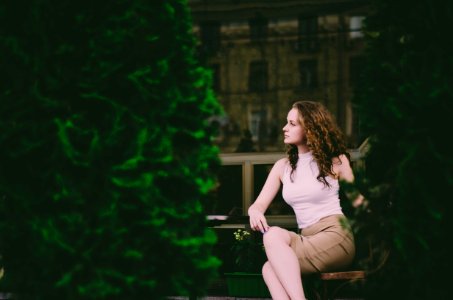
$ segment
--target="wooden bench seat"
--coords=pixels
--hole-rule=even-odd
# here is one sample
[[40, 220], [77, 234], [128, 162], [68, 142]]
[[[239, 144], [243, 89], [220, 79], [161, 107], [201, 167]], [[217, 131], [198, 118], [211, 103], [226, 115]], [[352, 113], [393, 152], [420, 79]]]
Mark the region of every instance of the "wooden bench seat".
[[365, 271], [350, 271], [336, 272], [332, 272], [320, 273], [319, 277], [320, 277], [321, 280], [352, 280], [365, 279], [366, 275], [365, 276]]
[[[354, 283], [355, 284], [366, 279], [366, 272], [362, 270], [355, 270], [353, 271], [327, 272], [325, 272], [318, 274], [318, 278], [321, 282], [322, 289], [321, 294], [317, 293], [316, 292], [318, 300], [328, 300], [335, 299], [336, 296], [340, 296], [345, 289], [348, 288], [354, 287]], [[354, 299], [362, 299], [363, 296], [361, 295], [359, 290], [355, 289]], [[342, 294], [342, 299], [345, 299]]]

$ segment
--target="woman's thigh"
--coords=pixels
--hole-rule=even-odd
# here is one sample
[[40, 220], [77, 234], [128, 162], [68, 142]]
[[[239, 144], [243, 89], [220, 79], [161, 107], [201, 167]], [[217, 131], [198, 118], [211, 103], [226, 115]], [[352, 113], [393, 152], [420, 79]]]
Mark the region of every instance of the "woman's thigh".
[[325, 220], [318, 226], [321, 230], [312, 232], [313, 234], [305, 236], [297, 234], [293, 232], [290, 233], [291, 240], [290, 245], [293, 249], [298, 257], [302, 273], [310, 273], [337, 270], [347, 266], [352, 262], [355, 254], [355, 248], [353, 236], [351, 231], [343, 226], [336, 218], [330, 218], [330, 220]]

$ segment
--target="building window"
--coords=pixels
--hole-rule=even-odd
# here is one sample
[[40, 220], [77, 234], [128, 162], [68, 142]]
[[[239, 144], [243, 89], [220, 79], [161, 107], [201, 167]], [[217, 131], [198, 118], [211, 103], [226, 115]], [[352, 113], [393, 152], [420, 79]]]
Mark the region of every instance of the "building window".
[[218, 187], [214, 192], [213, 199], [207, 202], [206, 210], [209, 215], [244, 215], [247, 213], [243, 211], [243, 167], [240, 165], [223, 165], [218, 172]]
[[249, 91], [254, 92], [260, 92], [265, 91], [267, 90], [268, 78], [268, 65], [266, 61], [254, 61], [250, 63], [249, 70]]
[[316, 59], [313, 59], [309, 60], [303, 60], [299, 61], [300, 86], [303, 88], [308, 89], [316, 88], [318, 86], [318, 82], [317, 78], [318, 74], [317, 69], [317, 61]]
[[253, 111], [250, 116], [249, 123], [250, 132], [251, 132], [253, 141], [259, 141], [261, 137], [262, 139], [264, 129], [266, 112], [264, 111]]
[[315, 52], [318, 48], [318, 20], [317, 16], [300, 16], [298, 20], [298, 49], [303, 52]]
[[268, 21], [266, 18], [260, 17], [256, 17], [254, 18], [249, 20], [250, 36], [250, 40], [253, 42], [257, 42], [266, 40], [268, 32]]
[[219, 50], [220, 46], [220, 23], [215, 21], [208, 21], [200, 24], [201, 32], [201, 38], [202, 48], [204, 52], [213, 53], [217, 52]]
[[219, 92], [221, 89], [220, 70], [220, 64], [212, 64], [211, 63], [210, 68], [212, 71], [212, 86], [214, 90], [214, 91]]
[[362, 33], [363, 26], [363, 22], [365, 18], [364, 16], [351, 16], [349, 22], [349, 31], [350, 31], [349, 35], [351, 39], [362, 38], [363, 36], [363, 31]]

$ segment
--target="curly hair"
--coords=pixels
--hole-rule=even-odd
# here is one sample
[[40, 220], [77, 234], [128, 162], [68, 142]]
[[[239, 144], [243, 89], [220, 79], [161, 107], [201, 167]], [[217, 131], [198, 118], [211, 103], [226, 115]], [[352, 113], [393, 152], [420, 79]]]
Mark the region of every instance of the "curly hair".
[[[298, 101], [291, 106], [299, 111], [299, 121], [305, 131], [305, 135], [307, 145], [316, 161], [319, 169], [319, 174], [316, 179], [321, 182], [326, 186], [330, 185], [325, 178], [330, 175], [335, 176], [332, 170], [332, 159], [344, 153], [349, 158], [345, 141], [344, 136], [335, 121], [332, 115], [325, 106], [318, 102], [310, 101]], [[287, 152], [290, 165], [292, 169], [291, 174], [291, 178], [297, 166], [298, 158], [298, 148], [294, 145], [288, 145]]]

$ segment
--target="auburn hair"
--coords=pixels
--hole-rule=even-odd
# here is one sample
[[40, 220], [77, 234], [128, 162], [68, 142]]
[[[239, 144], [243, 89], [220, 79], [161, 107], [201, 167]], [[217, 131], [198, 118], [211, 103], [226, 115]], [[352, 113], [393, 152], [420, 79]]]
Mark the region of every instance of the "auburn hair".
[[[328, 175], [337, 176], [333, 173], [332, 166], [332, 162], [333, 158], [338, 157], [343, 153], [349, 158], [343, 134], [336, 123], [332, 115], [322, 103], [311, 101], [297, 101], [291, 107], [298, 110], [299, 121], [305, 132], [306, 143], [312, 154], [318, 166], [319, 170], [318, 181], [322, 182], [325, 186], [330, 186], [326, 179]], [[291, 181], [294, 171], [296, 170], [298, 159], [298, 148], [294, 145], [287, 145], [287, 151], [288, 157], [292, 171], [291, 172]]]

